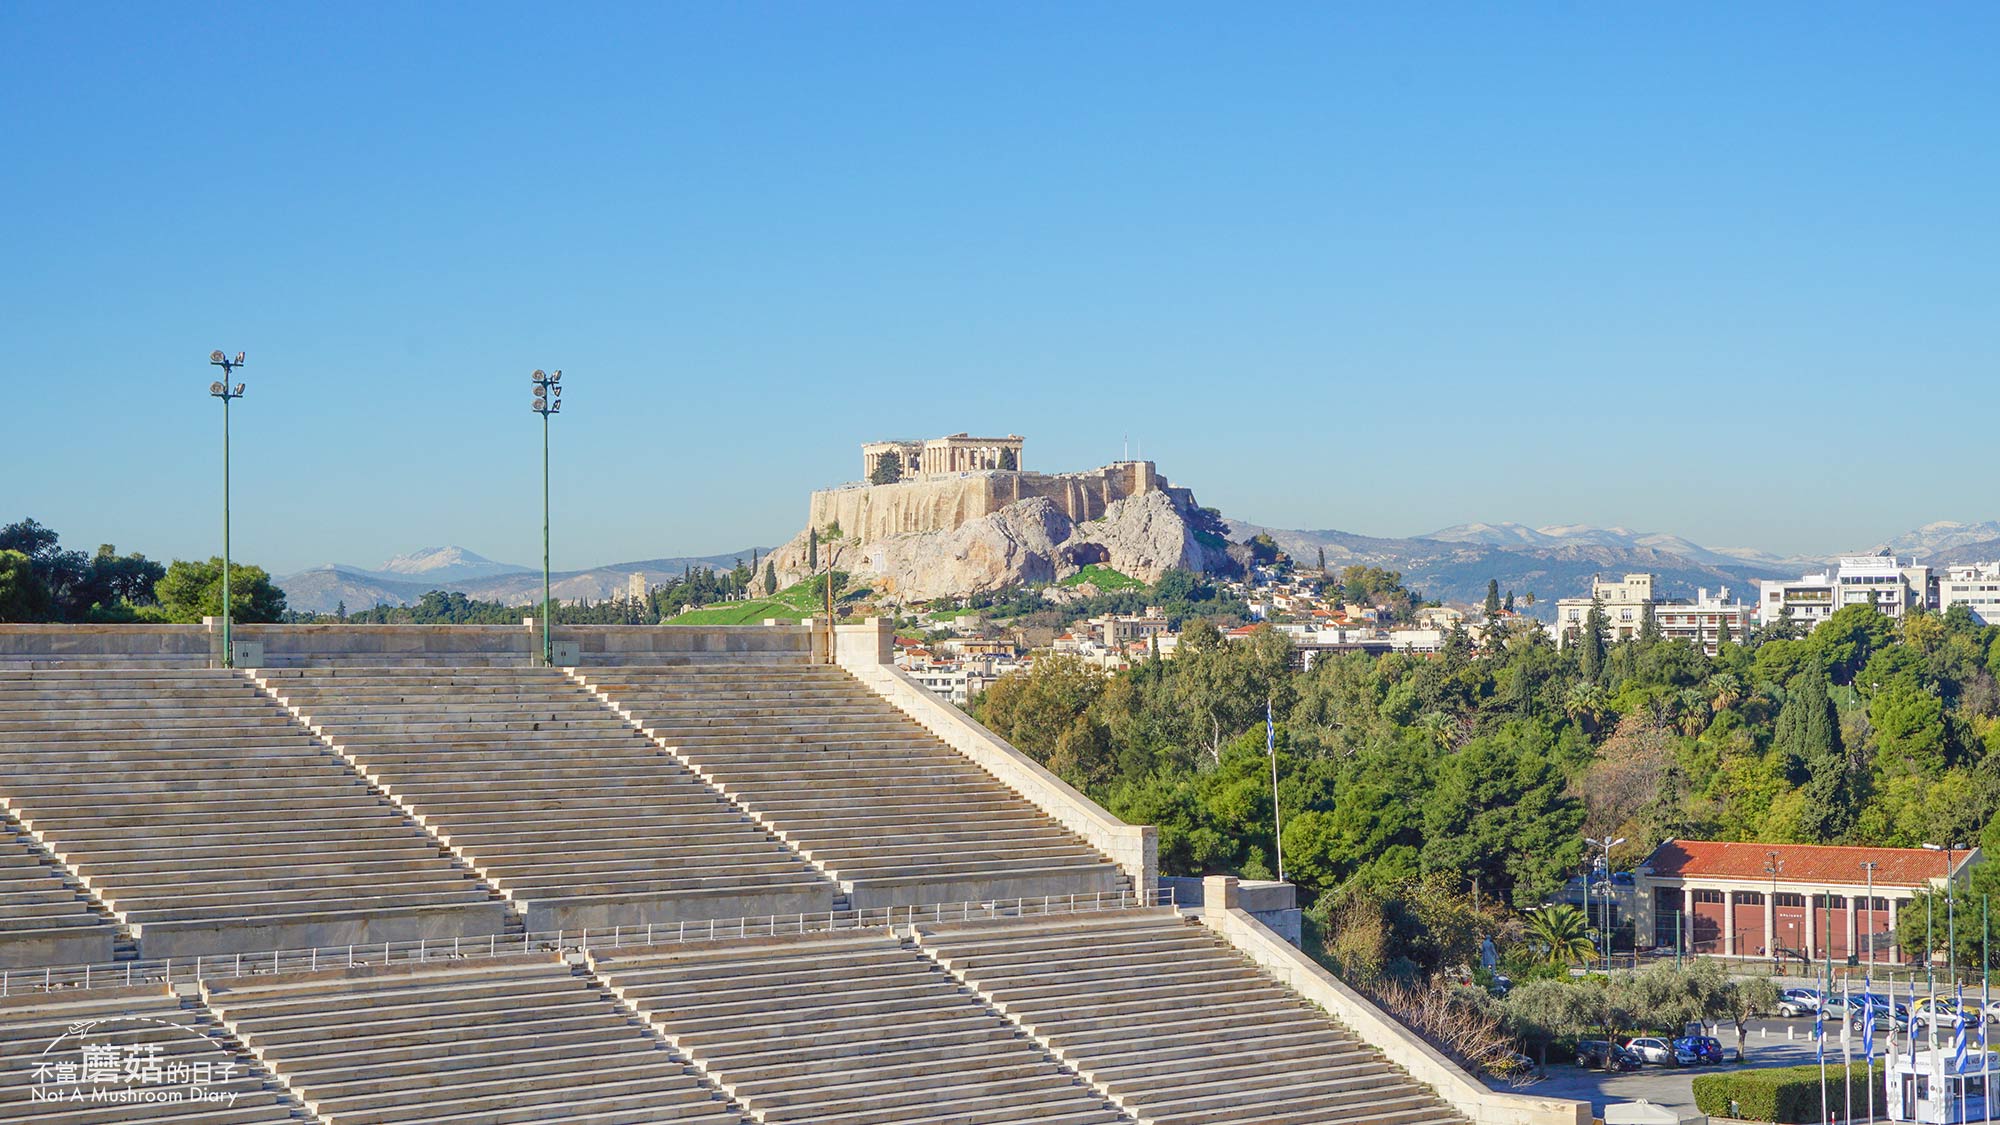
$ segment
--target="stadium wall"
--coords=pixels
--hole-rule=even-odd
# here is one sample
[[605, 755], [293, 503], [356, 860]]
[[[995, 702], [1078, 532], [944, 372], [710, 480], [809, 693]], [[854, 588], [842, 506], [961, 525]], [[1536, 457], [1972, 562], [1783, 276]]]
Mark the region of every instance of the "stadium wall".
[[1127, 825], [1036, 762], [892, 666], [893, 624], [873, 617], [862, 624], [835, 627], [835, 659], [839, 665], [924, 728], [1009, 786], [1120, 866], [1141, 892], [1150, 891], [1158, 881], [1157, 830], [1151, 826]]
[[1382, 1051], [1387, 1060], [1430, 1087], [1475, 1125], [1591, 1125], [1593, 1118], [1590, 1102], [1495, 1092], [1275, 933], [1242, 907], [1237, 879], [1229, 876], [1209, 876], [1205, 881], [1201, 921], [1274, 977], [1345, 1024], [1365, 1041]]
[[[258, 625], [234, 625], [233, 639], [263, 645], [262, 667], [277, 668], [334, 663], [370, 666], [525, 666], [539, 663], [540, 630], [527, 625], [382, 625], [336, 624]], [[221, 664], [220, 619], [209, 619], [201, 624], [0, 625], [0, 667], [207, 667]], [[593, 666], [682, 664], [714, 661], [744, 663], [806, 663], [812, 659], [813, 638], [808, 627], [796, 625], [692, 626], [626, 625], [557, 626], [553, 640], [577, 644], [579, 663]]]

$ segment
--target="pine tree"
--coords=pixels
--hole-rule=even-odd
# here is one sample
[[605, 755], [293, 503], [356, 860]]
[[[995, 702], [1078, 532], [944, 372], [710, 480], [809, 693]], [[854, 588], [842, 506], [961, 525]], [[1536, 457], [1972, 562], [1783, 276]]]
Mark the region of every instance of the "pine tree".
[[338, 601], [336, 612], [337, 619], [343, 622], [347, 620], [347, 611], [344, 600]]
[[1726, 615], [1720, 620], [1717, 642], [1718, 654], [1722, 647], [1732, 643], [1732, 632]]
[[1515, 597], [1512, 590], [1508, 590], [1503, 600], [1503, 611], [1507, 613], [1513, 613], [1515, 610]]
[[1501, 601], [1497, 579], [1490, 578], [1483, 607], [1485, 616], [1489, 620], [1497, 616], [1501, 609]]
[[775, 594], [778, 584], [774, 563], [766, 562], [764, 570], [764, 590], [767, 597]]
[[1649, 601], [1642, 606], [1641, 623], [1638, 639], [1642, 645], [1651, 645], [1661, 640], [1661, 635], [1655, 615], [1653, 603]]
[[875, 466], [869, 477], [870, 483], [876, 485], [885, 485], [899, 482], [902, 478], [902, 468], [900, 455], [884, 455], [878, 458]]
[[1326, 556], [1324, 547], [1323, 545], [1318, 548], [1318, 569], [1323, 578], [1326, 574]]
[[1018, 471], [1018, 454], [1010, 447], [1001, 449], [998, 460], [998, 468], [1003, 471]]
[[816, 528], [809, 530], [808, 555], [808, 571], [816, 571], [818, 566], [818, 533]]

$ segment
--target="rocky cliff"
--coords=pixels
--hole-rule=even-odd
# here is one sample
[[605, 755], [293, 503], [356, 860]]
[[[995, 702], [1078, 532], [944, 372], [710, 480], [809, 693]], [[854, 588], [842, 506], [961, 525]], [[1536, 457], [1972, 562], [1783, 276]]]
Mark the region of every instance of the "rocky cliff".
[[[1204, 523], [1192, 495], [1157, 476], [1149, 462], [1131, 462], [1081, 474], [978, 473], [888, 485], [815, 492], [808, 525], [823, 532], [837, 526], [839, 539], [821, 542], [822, 560], [837, 551], [837, 564], [894, 600], [913, 601], [989, 592], [1024, 583], [1057, 581], [1095, 562], [1150, 583], [1173, 566], [1204, 572], [1227, 570], [1232, 566], [1219, 535], [1196, 531]], [[783, 583], [808, 577], [806, 531], [769, 556]]]

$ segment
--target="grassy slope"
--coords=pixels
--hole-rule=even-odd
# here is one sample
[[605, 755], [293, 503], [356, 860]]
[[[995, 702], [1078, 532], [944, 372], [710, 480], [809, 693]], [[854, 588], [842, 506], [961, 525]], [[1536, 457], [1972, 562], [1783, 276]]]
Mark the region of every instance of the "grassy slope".
[[744, 602], [722, 603], [697, 609], [666, 619], [666, 623], [672, 625], [757, 625], [769, 617], [794, 622], [801, 618], [824, 612], [823, 600], [803, 582], [780, 591], [772, 596]]
[[1074, 587], [1088, 582], [1105, 592], [1127, 589], [1141, 589], [1147, 584], [1102, 564], [1091, 564], [1059, 583], [1066, 587]]

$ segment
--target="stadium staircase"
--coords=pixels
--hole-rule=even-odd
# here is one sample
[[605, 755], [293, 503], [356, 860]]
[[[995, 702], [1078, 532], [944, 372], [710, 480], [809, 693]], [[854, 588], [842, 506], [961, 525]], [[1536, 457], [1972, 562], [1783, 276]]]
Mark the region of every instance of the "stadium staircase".
[[373, 669], [343, 667], [259, 671], [256, 682], [518, 906], [530, 931], [602, 929], [692, 920], [842, 910], [839, 888], [686, 768], [555, 668]]
[[228, 670], [0, 670], [0, 807], [136, 936], [152, 957], [494, 932], [502, 928], [506, 908], [494, 892], [245, 678]]
[[837, 667], [818, 665], [763, 666], [708, 664], [651, 669], [615, 668], [570, 673], [630, 722], [821, 869], [832, 873], [857, 908], [886, 906], [1086, 894], [1129, 888], [1129, 880], [1110, 860]]

